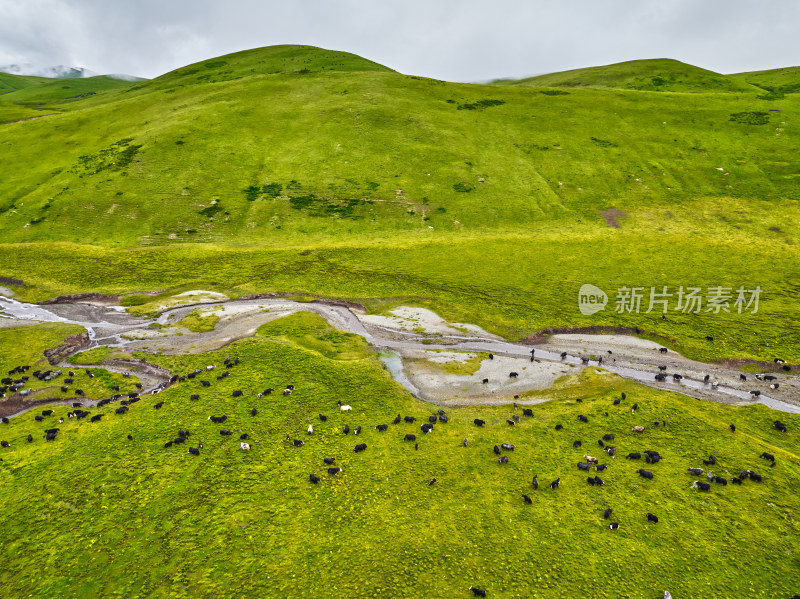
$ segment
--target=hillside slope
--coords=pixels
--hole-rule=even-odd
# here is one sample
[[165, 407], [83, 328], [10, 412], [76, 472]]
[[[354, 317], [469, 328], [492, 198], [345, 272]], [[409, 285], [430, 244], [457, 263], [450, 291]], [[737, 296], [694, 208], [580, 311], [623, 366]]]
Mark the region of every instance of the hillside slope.
[[540, 87], [562, 87], [567, 88], [588, 87], [653, 91], [696, 92], [743, 92], [752, 91], [751, 87], [745, 83], [734, 78], [671, 59], [646, 59], [578, 69], [541, 75], [519, 80], [501, 80], [496, 83], [511, 85], [524, 85]]
[[779, 94], [794, 93], [800, 91], [800, 67], [789, 67], [762, 71], [740, 73], [729, 75], [730, 78], [736, 79], [761, 88], [774, 93], [770, 99], [779, 99]]
[[19, 90], [44, 84], [52, 80], [41, 77], [27, 76], [16, 75], [8, 73], [0, 72], [0, 96]]
[[599, 212], [613, 206], [622, 211], [668, 210], [679, 217], [687, 214], [682, 207], [703, 197], [728, 197], [778, 201], [791, 196], [800, 167], [797, 137], [784, 134], [799, 106], [792, 98], [767, 106], [752, 93], [678, 94], [577, 89], [554, 96], [526, 86], [485, 86], [448, 83], [397, 74], [364, 60], [320, 50], [279, 47], [228, 56], [119, 90], [88, 97], [53, 118], [3, 125], [0, 203], [0, 231], [5, 242], [58, 240], [129, 246], [194, 241], [280, 244], [313, 238], [360, 239], [414, 231], [455, 232], [517, 229], [544, 222], [604, 224]]

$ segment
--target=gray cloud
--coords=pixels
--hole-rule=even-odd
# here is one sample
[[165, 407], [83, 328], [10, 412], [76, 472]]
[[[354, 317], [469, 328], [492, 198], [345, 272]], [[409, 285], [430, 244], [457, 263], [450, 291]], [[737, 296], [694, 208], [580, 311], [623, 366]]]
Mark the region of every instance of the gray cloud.
[[800, 65], [800, 4], [792, 0], [762, 0], [758, 5], [749, 0], [503, 0], [481, 2], [470, 0], [135, 0], [0, 0], [0, 64], [23, 62], [41, 66], [57, 64], [87, 67], [95, 71], [152, 77], [193, 62], [249, 48], [286, 43], [307, 44], [352, 52], [406, 73], [454, 81], [482, 81], [505, 76], [516, 77], [642, 58], [671, 57], [722, 73]]

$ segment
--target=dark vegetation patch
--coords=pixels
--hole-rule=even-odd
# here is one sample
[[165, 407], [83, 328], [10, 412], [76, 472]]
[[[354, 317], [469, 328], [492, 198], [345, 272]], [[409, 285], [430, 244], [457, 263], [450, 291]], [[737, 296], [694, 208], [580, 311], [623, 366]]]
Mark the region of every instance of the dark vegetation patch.
[[482, 110], [489, 107], [505, 104], [505, 100], [489, 99], [482, 99], [473, 103], [469, 103], [459, 104], [457, 107], [458, 110]]
[[218, 213], [222, 211], [222, 208], [219, 203], [214, 203], [209, 206], [198, 211], [198, 215], [199, 214], [206, 217], [212, 218]]
[[464, 183], [460, 182], [459, 182], [453, 185], [454, 192], [455, 191], [461, 193], [467, 193], [471, 192], [473, 188], [469, 187], [467, 187]]
[[532, 153], [536, 151], [547, 151], [552, 148], [549, 146], [532, 143], [530, 144], [513, 144], [514, 146], [527, 154]]
[[279, 198], [288, 199], [289, 205], [292, 209], [308, 211], [309, 216], [320, 217], [338, 216], [342, 218], [359, 219], [364, 217], [355, 213], [356, 208], [368, 204], [372, 204], [374, 200], [367, 198], [352, 198], [353, 193], [362, 193], [366, 195], [378, 189], [380, 184], [373, 181], [366, 181], [362, 183], [353, 179], [347, 178], [341, 184], [332, 183], [328, 186], [329, 190], [324, 196], [309, 189], [305, 189], [299, 181], [293, 179], [284, 185], [278, 182], [266, 183], [260, 186], [253, 184], [242, 190], [247, 200], [254, 201], [261, 199], [275, 200]]
[[768, 93], [758, 95], [757, 98], [765, 100], [779, 100], [784, 98], [786, 94], [796, 93], [796, 92], [800, 91], [800, 83], [795, 83], [778, 86], [768, 86], [755, 83], [751, 83]]
[[20, 287], [26, 287], [23, 281], [14, 278], [4, 277], [0, 276], [0, 284], [9, 286]]
[[227, 61], [221, 60], [219, 61], [215, 61], [209, 62], [204, 64], [205, 67], [211, 69], [218, 68], [227, 65]]
[[601, 139], [594, 137], [590, 137], [591, 141], [597, 145], [601, 147], [618, 147], [617, 144], [608, 140]]
[[270, 183], [262, 186], [262, 194], [269, 198], [274, 198], [280, 195], [282, 191], [282, 185], [279, 183]]
[[759, 125], [769, 124], [769, 115], [767, 112], [759, 111], [745, 111], [743, 112], [732, 113], [729, 120], [740, 124]]
[[77, 99], [94, 95], [96, 95], [96, 91], [90, 91], [85, 93], [73, 96], [68, 97], [65, 99]]
[[85, 174], [95, 174], [105, 171], [120, 171], [128, 167], [138, 152], [142, 145], [131, 144], [133, 138], [127, 138], [118, 141], [107, 148], [92, 154], [83, 155], [78, 158], [78, 164], [73, 168], [73, 172], [78, 172], [82, 176]]
[[552, 96], [568, 95], [571, 93], [570, 92], [562, 90], [541, 90], [538, 92], [545, 95]]
[[255, 201], [261, 194], [261, 187], [256, 185], [249, 185], [243, 192], [247, 200], [250, 201]]

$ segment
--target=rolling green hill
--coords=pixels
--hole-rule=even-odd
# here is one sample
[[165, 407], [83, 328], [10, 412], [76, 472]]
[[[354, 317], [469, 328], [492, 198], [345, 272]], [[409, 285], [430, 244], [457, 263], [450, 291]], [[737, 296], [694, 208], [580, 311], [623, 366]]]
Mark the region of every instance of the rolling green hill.
[[[222, 362], [228, 356], [242, 360], [222, 382], [209, 373], [132, 404], [127, 414], [116, 414], [117, 403], [89, 411], [103, 416], [99, 422], [62, 418], [69, 408], [59, 406], [42, 423], [33, 420], [38, 408], [0, 426], [0, 437], [11, 445], [0, 450], [0, 583], [6, 596], [67, 597], [470, 597], [469, 585], [487, 589], [487, 597], [653, 597], [667, 589], [676, 597], [788, 597], [800, 587], [797, 549], [800, 487], [798, 415], [780, 414], [788, 433], [773, 429], [774, 414], [762, 405], [735, 408], [646, 388], [592, 370], [560, 381], [518, 426], [508, 427], [512, 406], [447, 409], [449, 423], [438, 422], [427, 436], [419, 428], [436, 407], [414, 399], [388, 377], [361, 338], [333, 331], [317, 316], [298, 314], [263, 325], [255, 336], [215, 352], [177, 357], [142, 355], [180, 374]], [[712, 471], [730, 481], [705, 493], [691, 489], [690, 466], [701, 466], [710, 453], [718, 460]], [[606, 484], [592, 487], [576, 465], [586, 453], [600, 457], [609, 469], [598, 473]], [[617, 458], [607, 458], [595, 442], [605, 433], [616, 433]], [[664, 459], [656, 464], [625, 460], [625, 454], [655, 449]], [[498, 464], [493, 445], [512, 443], [508, 464]], [[761, 474], [764, 480], [729, 483], [745, 468]], [[322, 457], [332, 457], [343, 471], [331, 477]], [[397, 413], [418, 418], [416, 423], [391, 424]], [[181, 430], [190, 433], [187, 442], [165, 447]], [[59, 427], [55, 441], [44, 441], [44, 429]], [[241, 452], [239, 435], [246, 433], [252, 450]], [[758, 456], [765, 451], [778, 458], [774, 468]], [[209, 415], [229, 417], [222, 426], [210, 423]], [[638, 467], [654, 472], [653, 481], [638, 476]], [[6, 347], [0, 337], [0, 361], [6, 369]], [[275, 387], [276, 394], [254, 399], [266, 387]], [[352, 405], [352, 412], [339, 412], [336, 401]], [[296, 385], [291, 396], [279, 394], [286, 384]], [[642, 435], [630, 431], [639, 423], [647, 427]], [[657, 525], [646, 521], [648, 511], [659, 518]], [[487, 421], [482, 429], [472, 424], [475, 417]], [[368, 446], [361, 454], [353, 451], [357, 442]], [[203, 444], [199, 457], [186, 452]], [[538, 475], [539, 490], [532, 489], [532, 476]], [[613, 406], [624, 390], [628, 400]], [[560, 477], [559, 489], [547, 487]]]
[[729, 77], [740, 80], [771, 92], [771, 95], [763, 96], [767, 99], [780, 99], [785, 93], [795, 93], [800, 91], [800, 67], [790, 67], [761, 71], [747, 72], [729, 75]]
[[752, 91], [752, 87], [732, 76], [726, 76], [672, 59], [647, 59], [579, 69], [536, 76], [519, 80], [500, 80], [496, 83], [511, 85], [523, 85], [539, 87], [557, 87], [570, 88], [585, 87], [653, 91], [698, 92], [743, 92]]
[[[622, 211], [668, 210], [679, 219], [687, 215], [684, 208], [700, 198], [728, 197], [778, 201], [792, 196], [799, 163], [793, 136], [775, 133], [795, 109], [794, 101], [773, 115], [756, 94], [660, 94], [582, 89], [552, 96], [525, 86], [484, 86], [447, 83], [373, 69], [373, 63], [320, 50], [280, 47], [225, 57], [120, 90], [88, 98], [58, 117], [5, 126], [0, 175], [6, 183], [0, 195], [0, 230], [6, 242], [58, 240], [129, 246], [191, 241], [278, 244], [316, 239], [373, 238], [400, 232], [460, 232], [516, 229], [545, 222], [604, 222], [599, 212], [613, 206]], [[627, 222], [639, 224], [642, 219], [632, 214]], [[46, 135], [48, 144], [34, 143]]]
[[41, 77], [27, 76], [23, 76], [0, 72], [0, 95], [6, 94], [31, 87], [35, 87], [52, 81], [53, 80]]
[[47, 104], [79, 99], [105, 91], [129, 87], [135, 83], [107, 76], [95, 76], [97, 77], [60, 79], [47, 79], [38, 83], [15, 91], [10, 91], [0, 97], [0, 102], [4, 102], [24, 104]]
[[129, 87], [135, 83], [108, 76], [101, 76], [86, 78], [49, 78], [14, 75], [0, 72], [0, 125], [29, 119], [35, 117], [55, 114], [65, 109], [65, 104], [81, 101], [106, 91]]
[[[800, 102], [795, 94], [767, 101], [760, 89], [673, 61], [638, 61], [635, 76], [617, 74], [617, 86], [646, 74], [673, 79], [676, 91], [457, 84], [400, 74], [354, 55], [304, 46], [280, 46], [237, 53], [185, 67], [156, 79], [66, 102], [37, 105], [46, 118], [0, 125], [0, 233], [1, 275], [29, 282], [19, 296], [39, 299], [66, 292], [107, 290], [134, 292], [205, 282], [234, 295], [246, 291], [293, 291], [365, 299], [428, 302], [463, 315], [464, 319], [517, 338], [549, 326], [605, 325], [639, 327], [700, 358], [741, 357], [770, 360], [782, 352], [800, 361], [800, 345], [782, 342], [800, 337], [789, 315], [797, 309], [796, 254], [800, 223], [796, 192], [800, 168], [800, 138], [792, 133]], [[658, 323], [651, 315], [605, 312], [588, 319], [577, 312], [572, 298], [587, 279], [608, 290], [627, 285], [723, 285], [765, 288], [761, 314], [746, 323], [738, 314], [710, 314], [700, 321], [681, 313]], [[202, 266], [209, 256], [241, 260], [233, 270], [222, 258], [224, 278]], [[759, 344], [739, 334], [741, 325], [759, 329]], [[726, 342], [710, 346], [701, 340], [714, 328]], [[117, 267], [137, 258], [129, 270]]]

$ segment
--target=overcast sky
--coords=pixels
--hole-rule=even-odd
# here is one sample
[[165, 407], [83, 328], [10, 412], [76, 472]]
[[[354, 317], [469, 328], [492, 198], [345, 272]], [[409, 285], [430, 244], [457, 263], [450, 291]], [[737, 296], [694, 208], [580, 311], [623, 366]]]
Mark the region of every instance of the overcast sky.
[[477, 82], [503, 77], [518, 77], [642, 58], [673, 58], [722, 73], [767, 69], [800, 64], [800, 0], [251, 0], [0, 0], [0, 64], [29, 63], [39, 67], [61, 64], [88, 68], [99, 73], [122, 73], [151, 78], [187, 64], [236, 51], [277, 44], [305, 44], [355, 53], [405, 73], [452, 81]]

